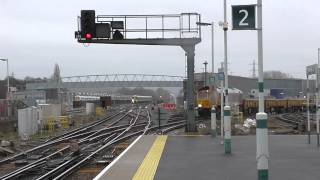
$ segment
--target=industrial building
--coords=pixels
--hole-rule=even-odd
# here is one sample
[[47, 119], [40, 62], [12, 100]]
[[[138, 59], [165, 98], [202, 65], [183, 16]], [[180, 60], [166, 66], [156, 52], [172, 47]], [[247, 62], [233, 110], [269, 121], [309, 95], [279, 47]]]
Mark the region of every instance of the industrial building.
[[[307, 84], [307, 80], [305, 79], [291, 78], [289, 79], [265, 79], [265, 90], [278, 89], [283, 90], [282, 92], [284, 93], [284, 97], [298, 97], [305, 96], [307, 88], [306, 89]], [[258, 84], [258, 79], [256, 78], [245, 77], [239, 76], [229, 75], [229, 83], [230, 87], [233, 87], [239, 89], [243, 92], [244, 97], [250, 97], [250, 94], [252, 94], [252, 90], [257, 90]], [[204, 85], [204, 73], [196, 73], [195, 76], [195, 85], [196, 89], [198, 89]], [[309, 80], [310, 86], [310, 91], [311, 93], [315, 92], [315, 81], [313, 80]], [[207, 80], [207, 84], [212, 85], [210, 76], [209, 78], [208, 76]], [[215, 86], [220, 86], [220, 82], [216, 81], [214, 83]]]

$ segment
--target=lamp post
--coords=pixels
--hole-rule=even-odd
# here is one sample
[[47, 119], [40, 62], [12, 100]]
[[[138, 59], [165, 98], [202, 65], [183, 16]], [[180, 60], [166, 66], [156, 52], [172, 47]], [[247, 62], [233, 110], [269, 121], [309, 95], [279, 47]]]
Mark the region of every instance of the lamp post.
[[222, 26], [224, 33], [224, 83], [225, 97], [224, 116], [224, 142], [225, 154], [231, 154], [231, 116], [230, 118], [231, 113], [231, 109], [229, 105], [228, 94], [229, 87], [228, 76], [228, 43], [227, 38], [228, 33], [227, 10], [227, 0], [224, 0], [223, 6], [224, 12], [224, 21], [218, 24]]
[[212, 64], [212, 77], [214, 73], [214, 22], [210, 23], [200, 22], [195, 23], [200, 26], [211, 26], [212, 39], [211, 42], [211, 48]]
[[317, 71], [316, 90], [317, 88], [316, 96], [317, 94], [316, 98], [317, 96], [316, 103], [317, 101], [316, 115], [317, 119], [316, 117], [317, 123], [317, 144], [318, 148], [320, 145], [319, 134], [320, 134], [319, 115], [319, 73], [320, 57], [320, 48], [318, 48], [318, 62]]
[[207, 84], [206, 85], [207, 80], [207, 75], [206, 77], [207, 71], [207, 67], [208, 63], [206, 60], [203, 64], [205, 65], [204, 78], [204, 88]]
[[10, 90], [9, 81], [9, 66], [8, 59], [0, 59], [2, 61], [6, 61], [7, 63], [7, 97], [6, 95], [7, 99], [6, 97], [7, 101], [7, 107], [8, 109], [7, 110], [8, 114], [8, 118], [10, 113], [9, 106], [9, 94]]
[[[220, 117], [220, 121], [221, 137], [221, 144], [224, 144], [224, 76], [221, 80], [220, 89], [220, 111], [221, 109]], [[218, 69], [218, 73], [224, 73], [224, 62], [221, 62], [221, 68]]]

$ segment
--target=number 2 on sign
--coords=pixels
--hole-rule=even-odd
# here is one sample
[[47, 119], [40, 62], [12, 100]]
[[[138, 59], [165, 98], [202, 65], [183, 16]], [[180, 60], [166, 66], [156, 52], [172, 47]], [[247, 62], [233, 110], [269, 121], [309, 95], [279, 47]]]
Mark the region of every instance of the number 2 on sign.
[[248, 26], [249, 24], [248, 23], [244, 23], [245, 19], [246, 20], [248, 16], [248, 11], [244, 9], [243, 9], [238, 12], [240, 13], [244, 13], [244, 17], [242, 19], [239, 23], [239, 26]]

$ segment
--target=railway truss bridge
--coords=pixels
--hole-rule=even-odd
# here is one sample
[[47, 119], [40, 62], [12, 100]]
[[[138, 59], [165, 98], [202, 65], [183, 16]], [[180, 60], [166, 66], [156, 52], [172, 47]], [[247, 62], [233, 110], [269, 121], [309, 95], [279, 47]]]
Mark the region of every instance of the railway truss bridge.
[[55, 81], [51, 80], [47, 81], [29, 82], [25, 85], [27, 90], [36, 90], [59, 89], [65, 89], [71, 92], [102, 92], [111, 91], [122, 88], [138, 88], [140, 87], [149, 89], [162, 88], [169, 90], [174, 93], [177, 92], [183, 88], [183, 82], [184, 76], [155, 75], [141, 74], [106, 74], [104, 75], [86, 75], [78, 76], [62, 77], [60, 81]]

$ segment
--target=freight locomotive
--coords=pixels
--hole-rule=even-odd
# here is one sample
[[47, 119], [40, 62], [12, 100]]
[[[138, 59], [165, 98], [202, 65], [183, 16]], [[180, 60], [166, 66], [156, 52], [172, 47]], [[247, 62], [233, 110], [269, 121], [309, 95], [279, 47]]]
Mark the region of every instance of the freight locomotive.
[[[222, 90], [219, 87], [217, 88], [206, 86], [202, 88], [200, 88], [197, 92], [197, 105], [198, 111], [200, 116], [209, 116], [211, 111], [211, 109], [214, 105], [217, 111], [219, 111], [221, 102], [221, 98], [220, 94]], [[229, 88], [228, 93], [228, 100], [230, 105], [233, 104], [239, 105], [242, 103], [243, 97], [242, 99], [243, 94], [241, 90], [234, 88]]]

